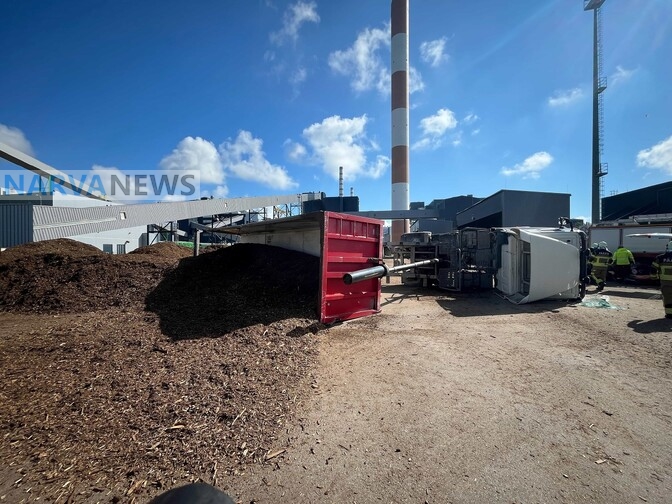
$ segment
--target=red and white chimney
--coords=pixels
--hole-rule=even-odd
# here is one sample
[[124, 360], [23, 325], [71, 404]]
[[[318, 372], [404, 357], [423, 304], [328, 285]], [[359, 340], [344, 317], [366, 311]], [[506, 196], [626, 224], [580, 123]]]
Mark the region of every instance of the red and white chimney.
[[[409, 192], [409, 120], [408, 91], [409, 59], [408, 22], [409, 0], [391, 0], [391, 112], [392, 122], [391, 183], [392, 189], [391, 210], [408, 210], [410, 205]], [[392, 220], [391, 239], [392, 243], [399, 243], [403, 234], [409, 232], [409, 220]]]

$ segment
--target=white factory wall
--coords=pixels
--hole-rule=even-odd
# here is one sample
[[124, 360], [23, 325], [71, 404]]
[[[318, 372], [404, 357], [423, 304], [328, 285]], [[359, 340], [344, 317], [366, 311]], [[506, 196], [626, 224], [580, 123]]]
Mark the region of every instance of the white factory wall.
[[[68, 237], [71, 239], [94, 246], [104, 251], [110, 248], [115, 255], [122, 248], [127, 253], [147, 244], [147, 230], [146, 226], [140, 226], [131, 228], [79, 235]], [[111, 203], [79, 196], [65, 195], [55, 192], [53, 205], [59, 207], [82, 208], [96, 206], [102, 206], [111, 205]]]

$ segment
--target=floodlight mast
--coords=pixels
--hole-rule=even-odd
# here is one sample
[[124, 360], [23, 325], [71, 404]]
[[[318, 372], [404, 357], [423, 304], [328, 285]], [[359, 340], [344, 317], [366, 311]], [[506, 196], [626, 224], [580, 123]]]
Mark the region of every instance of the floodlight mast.
[[601, 219], [601, 199], [603, 195], [603, 178], [608, 172], [608, 164], [601, 162], [604, 141], [603, 136], [603, 105], [602, 92], [607, 88], [607, 80], [602, 75], [601, 36], [601, 20], [600, 9], [605, 0], [584, 0], [584, 11], [593, 10], [594, 15], [593, 26], [593, 121], [592, 144], [592, 208], [591, 219], [593, 223], [598, 223]]

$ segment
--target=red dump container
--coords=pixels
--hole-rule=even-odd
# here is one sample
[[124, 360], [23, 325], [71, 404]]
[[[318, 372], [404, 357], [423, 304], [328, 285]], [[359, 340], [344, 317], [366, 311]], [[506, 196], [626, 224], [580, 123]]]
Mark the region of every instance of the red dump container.
[[232, 232], [241, 235], [241, 243], [260, 243], [303, 252], [320, 257], [320, 285], [317, 303], [320, 321], [327, 324], [374, 314], [380, 311], [381, 279], [372, 279], [348, 285], [342, 281], [343, 274], [373, 266], [371, 259], [375, 261], [383, 257], [383, 222], [379, 220], [333, 212], [314, 212], [297, 216], [265, 221], [227, 228], [227, 232]]
[[375, 265], [370, 261], [383, 257], [383, 243], [382, 239], [383, 221], [374, 219], [324, 211], [322, 231], [321, 268], [320, 292], [319, 296], [320, 320], [324, 323], [330, 323], [341, 320], [347, 320], [372, 314], [380, 311], [381, 280], [377, 278], [347, 285], [342, 280], [344, 273], [360, 270]]

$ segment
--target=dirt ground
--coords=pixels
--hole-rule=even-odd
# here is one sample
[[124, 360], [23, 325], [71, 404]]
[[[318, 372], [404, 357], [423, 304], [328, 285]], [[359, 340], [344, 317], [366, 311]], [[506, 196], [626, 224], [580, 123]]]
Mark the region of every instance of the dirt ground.
[[[423, 503], [670, 502], [672, 479], [672, 320], [664, 319], [659, 290], [634, 286], [609, 287], [603, 291], [613, 309], [553, 301], [517, 306], [492, 293], [453, 294], [383, 283], [382, 313], [324, 329], [297, 311], [230, 327], [217, 317], [207, 321], [207, 334], [196, 327], [198, 317], [174, 318], [161, 307], [186, 309], [182, 293], [170, 296], [184, 269], [171, 270], [147, 297], [147, 307], [124, 302], [118, 307], [88, 313], [0, 313], [0, 428], [0, 502], [145, 502], [169, 486], [199, 479], [219, 486], [242, 503], [393, 502]], [[58, 382], [41, 388], [40, 374], [50, 374], [61, 367], [86, 384], [81, 390], [58, 390]], [[17, 390], [24, 381], [40, 395], [20, 406], [12, 399], [31, 397]], [[97, 444], [94, 435], [114, 431], [118, 444]], [[137, 447], [138, 458], [124, 459], [121, 443]], [[87, 410], [99, 400], [104, 405], [118, 403], [119, 410]], [[78, 354], [88, 366], [80, 369], [64, 366]], [[33, 362], [38, 356], [29, 381], [21, 364]], [[213, 337], [218, 327], [236, 338]], [[117, 372], [112, 384], [95, 380]], [[128, 390], [141, 391], [139, 397], [129, 397]], [[209, 300], [216, 292], [205, 289]]]
[[670, 502], [672, 488], [672, 320], [665, 320], [659, 293], [654, 288], [624, 287], [607, 288], [602, 293], [616, 309], [590, 308], [564, 302], [544, 302], [518, 307], [492, 293], [450, 296], [384, 284], [382, 314], [350, 322], [320, 333], [320, 356], [316, 374], [319, 387], [303, 411], [301, 421], [288, 431], [290, 449], [276, 462], [230, 480], [230, 486], [244, 503], [312, 502], [505, 503], [591, 502], [598, 503]]

